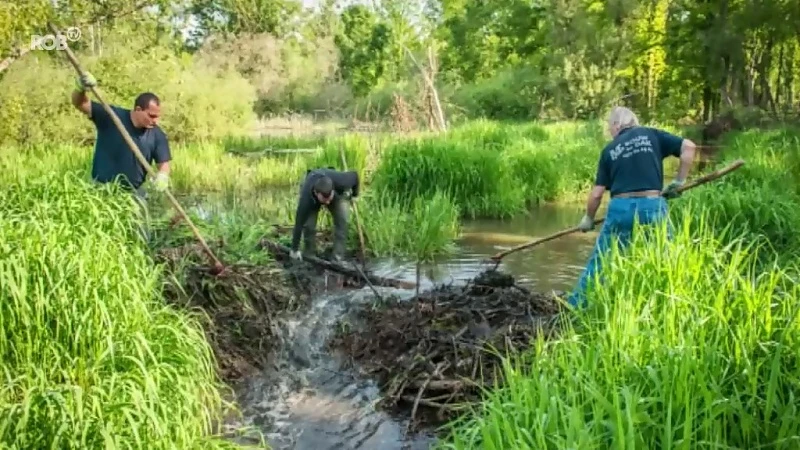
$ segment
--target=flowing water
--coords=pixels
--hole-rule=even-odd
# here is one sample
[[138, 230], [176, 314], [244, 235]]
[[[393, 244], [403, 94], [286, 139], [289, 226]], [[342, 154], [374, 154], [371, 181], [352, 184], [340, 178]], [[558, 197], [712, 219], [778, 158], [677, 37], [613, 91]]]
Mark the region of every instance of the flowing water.
[[[352, 308], [372, 301], [372, 292], [368, 287], [357, 291], [335, 291], [315, 297], [311, 309], [285, 323], [282, 338], [285, 343], [274, 360], [274, 366], [243, 383], [237, 390], [244, 419], [230, 425], [251, 427], [264, 435], [272, 449], [428, 449], [434, 440], [428, 434], [406, 435], [406, 422], [391, 417], [373, 406], [380, 396], [375, 383], [365, 377], [341, 368], [338, 359], [323, 349], [337, 319], [347, 316]], [[582, 214], [582, 205], [537, 207], [528, 216], [508, 221], [473, 221], [464, 223], [458, 254], [445, 261], [423, 267], [420, 275], [421, 289], [436, 283], [458, 283], [470, 279], [489, 267], [483, 260], [500, 251], [576, 225]], [[500, 268], [513, 274], [519, 282], [537, 291], [571, 290], [589, 255], [597, 232], [573, 234], [506, 256]], [[416, 265], [413, 261], [381, 260], [373, 263], [370, 269], [378, 275], [415, 281]], [[411, 298], [413, 291], [377, 288], [383, 292]], [[258, 444], [248, 436], [235, 439], [246, 444]]]

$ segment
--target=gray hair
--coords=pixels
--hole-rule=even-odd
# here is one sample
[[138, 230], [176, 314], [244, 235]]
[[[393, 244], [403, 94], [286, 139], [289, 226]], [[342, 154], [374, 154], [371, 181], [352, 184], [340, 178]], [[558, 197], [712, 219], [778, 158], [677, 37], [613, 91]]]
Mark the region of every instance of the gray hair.
[[635, 113], [628, 108], [619, 106], [613, 108], [609, 114], [608, 120], [608, 124], [610, 127], [617, 126], [621, 130], [639, 125], [639, 121]]

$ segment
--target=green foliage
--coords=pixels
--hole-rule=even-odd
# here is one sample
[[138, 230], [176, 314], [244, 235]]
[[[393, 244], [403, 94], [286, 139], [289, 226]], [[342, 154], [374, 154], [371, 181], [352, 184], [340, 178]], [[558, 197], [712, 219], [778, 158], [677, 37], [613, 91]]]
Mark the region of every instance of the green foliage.
[[362, 5], [350, 5], [341, 14], [342, 30], [335, 38], [335, 42], [341, 54], [340, 67], [343, 75], [350, 83], [351, 87], [356, 95], [361, 96], [367, 93], [378, 84], [391, 61], [389, 52], [392, 44], [393, 34], [389, 24], [379, 20], [373, 11]]
[[[244, 132], [252, 125], [255, 90], [238, 74], [232, 71], [218, 72], [204, 69], [181, 58], [165, 46], [152, 46], [146, 42], [131, 42], [130, 35], [121, 32], [106, 41], [102, 55], [78, 54], [81, 64], [98, 79], [99, 87], [105, 101], [130, 109], [137, 94], [148, 91], [154, 92], [161, 98], [163, 115], [160, 124], [172, 142], [215, 138], [231, 133]], [[0, 103], [11, 105], [1, 113], [0, 136], [5, 143], [35, 144], [53, 142], [87, 142], [93, 140], [95, 131], [91, 122], [71, 105], [70, 96], [75, 84], [76, 72], [66, 61], [32, 55], [23, 61], [15, 64], [0, 81]], [[154, 71], [154, 61], [158, 64]]]
[[302, 109], [306, 111], [337, 109], [351, 101], [353, 95], [347, 87], [335, 79], [339, 58], [338, 51], [332, 39], [327, 37], [306, 40], [282, 39], [267, 33], [242, 33], [229, 36], [213, 36], [205, 40], [204, 45], [193, 55], [197, 65], [218, 71], [237, 71], [256, 89], [257, 98], [254, 111], [260, 116], [271, 114], [282, 114], [295, 109]]
[[0, 292], [0, 353], [4, 378], [0, 391], [0, 440], [6, 448], [86, 448], [115, 447], [159, 449], [180, 448], [236, 448], [233, 444], [209, 437], [213, 421], [219, 420], [222, 402], [212, 353], [198, 322], [164, 304], [160, 294], [162, 273], [150, 260], [135, 226], [137, 208], [131, 196], [117, 189], [95, 188], [71, 173], [51, 172], [34, 177], [21, 177], [0, 191], [0, 208], [3, 212], [0, 264], [3, 288]]
[[726, 141], [727, 147], [718, 166], [730, 164], [734, 159], [742, 158], [746, 162], [744, 166], [724, 178], [679, 198], [674, 203], [678, 208], [706, 212], [710, 226], [727, 230], [726, 236], [741, 238], [761, 247], [761, 256], [768, 262], [777, 259], [800, 262], [800, 236], [796, 231], [800, 225], [800, 171], [790, 169], [797, 168], [800, 157], [800, 129], [784, 128], [770, 131], [751, 131], [733, 135]]
[[[460, 231], [459, 214], [458, 208], [445, 193], [437, 192], [428, 197], [417, 197], [407, 202], [398, 201], [389, 193], [378, 191], [367, 195], [364, 201], [359, 201], [358, 205], [363, 229], [369, 250], [372, 255], [378, 257], [410, 256], [419, 261], [430, 261], [439, 256], [446, 255], [454, 251], [453, 241], [457, 238]], [[350, 227], [349, 239], [354, 245], [358, 245], [357, 229], [354, 225]]]
[[401, 199], [412, 199], [439, 191], [448, 193], [465, 217], [509, 217], [521, 212], [530, 203], [567, 199], [576, 194], [584, 195], [594, 178], [597, 158], [603, 144], [596, 134], [586, 130], [597, 130], [591, 126], [556, 126], [544, 128], [537, 125], [501, 125], [491, 122], [481, 121], [453, 129], [446, 135], [407, 139], [391, 145], [383, 152], [380, 164], [373, 177], [373, 188], [391, 193]]
[[191, 11], [199, 23], [199, 27], [194, 29], [192, 37], [196, 40], [201, 40], [210, 33], [223, 31], [236, 34], [243, 33], [271, 33], [282, 34], [289, 31], [289, 25], [285, 22], [287, 18], [297, 13], [300, 9], [302, 3], [292, 0], [250, 0], [246, 1], [238, 0], [193, 0], [191, 4]]
[[604, 273], [604, 281], [589, 291], [590, 310], [576, 313], [574, 328], [568, 324], [556, 340], [537, 339], [528, 355], [510, 357], [502, 369], [503, 387], [486, 393], [486, 401], [458, 423], [440, 448], [459, 449], [486, 448], [690, 448], [707, 445], [730, 448], [793, 448], [800, 428], [795, 398], [800, 394], [800, 384], [794, 374], [800, 341], [797, 318], [800, 289], [790, 273], [772, 265], [763, 272], [754, 270], [759, 247], [730, 234], [723, 244], [718, 231], [708, 224], [709, 216], [686, 208], [677, 221], [676, 237], [667, 243], [663, 226], [655, 236], [638, 233], [627, 253], [612, 252], [604, 264], [613, 269]]

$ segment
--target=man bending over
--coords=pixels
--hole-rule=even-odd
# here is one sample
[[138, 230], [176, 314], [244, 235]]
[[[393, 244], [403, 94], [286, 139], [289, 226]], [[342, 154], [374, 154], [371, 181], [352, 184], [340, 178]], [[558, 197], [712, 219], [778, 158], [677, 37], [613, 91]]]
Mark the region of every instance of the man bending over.
[[291, 257], [295, 259], [301, 259], [299, 248], [300, 236], [304, 234], [305, 248], [305, 254], [314, 256], [316, 252], [315, 241], [317, 220], [319, 210], [323, 204], [332, 213], [334, 224], [334, 234], [333, 259], [340, 262], [344, 255], [347, 230], [348, 211], [346, 202], [345, 191], [350, 191], [349, 199], [356, 199], [359, 194], [359, 177], [356, 171], [338, 171], [331, 169], [316, 169], [308, 172], [300, 189], [291, 246]]

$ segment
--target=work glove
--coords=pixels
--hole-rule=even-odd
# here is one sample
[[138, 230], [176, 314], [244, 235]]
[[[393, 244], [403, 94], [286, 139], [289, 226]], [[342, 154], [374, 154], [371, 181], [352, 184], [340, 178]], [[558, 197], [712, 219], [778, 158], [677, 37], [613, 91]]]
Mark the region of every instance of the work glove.
[[682, 194], [678, 190], [685, 182], [682, 180], [675, 179], [666, 187], [662, 193], [663, 197], [670, 199], [679, 197]]
[[169, 182], [169, 178], [167, 174], [162, 172], [158, 172], [157, 176], [153, 179], [153, 183], [155, 188], [158, 192], [164, 192], [168, 188]]
[[298, 250], [291, 250], [290, 253], [290, 257], [295, 260], [299, 260], [298, 261], [302, 260], [302, 256], [300, 251]]
[[590, 217], [588, 215], [584, 215], [580, 222], [577, 226], [578, 229], [583, 232], [587, 232], [593, 229], [594, 229], [594, 220]]
[[97, 84], [95, 77], [88, 72], [85, 72], [85, 75], [76, 78], [76, 85], [79, 90], [85, 91], [92, 87], [95, 87]]

